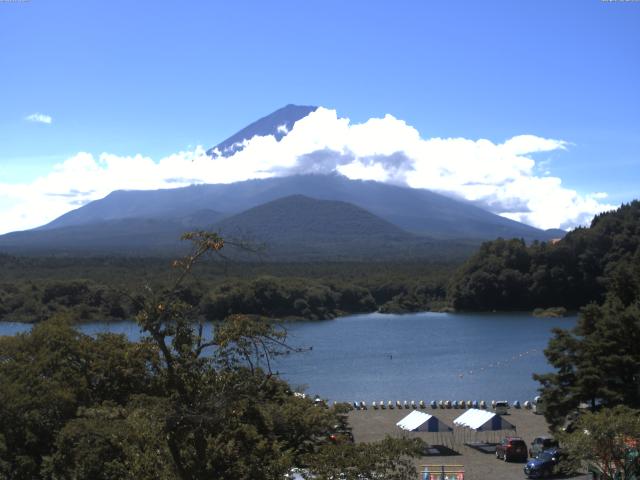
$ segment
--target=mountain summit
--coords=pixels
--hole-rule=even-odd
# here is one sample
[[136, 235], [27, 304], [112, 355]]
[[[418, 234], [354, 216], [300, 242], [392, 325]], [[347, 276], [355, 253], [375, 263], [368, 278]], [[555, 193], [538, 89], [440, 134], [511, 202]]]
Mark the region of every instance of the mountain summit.
[[[469, 203], [427, 190], [363, 180], [353, 180], [335, 173], [295, 175], [241, 181], [228, 184], [206, 184], [152, 191], [115, 191], [103, 198], [66, 213], [48, 224], [29, 231], [0, 235], [0, 251], [24, 253], [130, 253], [161, 254], [177, 250], [181, 233], [195, 228], [220, 231], [234, 235], [245, 232], [260, 242], [270, 243], [274, 257], [287, 260], [375, 258], [380, 259], [402, 255], [413, 258], [428, 257], [434, 258], [444, 252], [470, 253], [470, 246], [499, 237], [532, 240], [548, 240], [562, 236], [562, 231], [545, 231], [494, 214]], [[249, 125], [207, 152], [213, 158], [230, 156], [244, 148], [246, 141], [256, 136], [273, 135], [279, 142], [298, 122], [319, 107], [288, 105]]]
[[221, 156], [228, 157], [244, 149], [244, 142], [256, 136], [261, 136], [272, 135], [279, 141], [291, 130], [296, 122], [305, 117], [318, 108], [317, 106], [302, 106], [290, 104], [252, 123], [217, 145], [209, 149], [206, 154], [214, 158]]

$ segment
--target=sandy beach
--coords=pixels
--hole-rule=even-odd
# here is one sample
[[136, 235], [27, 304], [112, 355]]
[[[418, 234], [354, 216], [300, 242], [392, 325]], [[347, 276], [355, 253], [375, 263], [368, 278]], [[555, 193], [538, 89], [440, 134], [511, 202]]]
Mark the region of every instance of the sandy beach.
[[[405, 436], [409, 438], [417, 437], [432, 445], [437, 445], [441, 442], [453, 443], [451, 451], [444, 455], [428, 455], [416, 459], [417, 470], [422, 471], [425, 464], [464, 465], [465, 480], [509, 480], [526, 478], [523, 472], [524, 462], [506, 462], [497, 459], [493, 453], [485, 453], [464, 445], [463, 433], [457, 430], [454, 435], [416, 432], [405, 432], [397, 427], [396, 423], [411, 412], [409, 409], [375, 410], [370, 407], [366, 410], [355, 410], [350, 413], [349, 419], [356, 442], [367, 442], [381, 440], [387, 435], [397, 437]], [[536, 436], [549, 434], [548, 427], [543, 416], [534, 414], [531, 410], [517, 409], [511, 408], [505, 418], [516, 427], [518, 436], [522, 437], [528, 446]], [[421, 411], [435, 416], [449, 426], [453, 426], [453, 420], [467, 410], [461, 409], [432, 409], [428, 407]], [[488, 433], [489, 439], [498, 438], [511, 432]], [[473, 434], [469, 432], [465, 435], [467, 440], [473, 440]], [[584, 475], [580, 475], [570, 478], [581, 479], [590, 478]], [[483, 434], [479, 434], [478, 440], [484, 440]]]

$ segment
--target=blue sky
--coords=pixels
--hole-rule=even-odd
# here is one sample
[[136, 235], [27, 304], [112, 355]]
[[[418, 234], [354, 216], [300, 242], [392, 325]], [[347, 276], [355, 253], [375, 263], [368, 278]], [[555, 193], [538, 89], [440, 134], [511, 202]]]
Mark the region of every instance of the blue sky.
[[[414, 127], [424, 137], [487, 139], [497, 145], [522, 134], [565, 141], [565, 148], [528, 153], [546, 173], [562, 179], [562, 185], [583, 194], [606, 192], [612, 205], [640, 196], [640, 2], [615, 2], [595, 0], [457, 1], [234, 1], [32, 1], [0, 3], [0, 184], [25, 186], [50, 173], [54, 166], [81, 152], [127, 156], [142, 154], [155, 160], [199, 145], [210, 147], [252, 121], [288, 103], [322, 105], [357, 123], [390, 114]], [[21, 201], [5, 193], [0, 195], [0, 210]], [[51, 123], [28, 121], [27, 117], [37, 113], [51, 117]]]

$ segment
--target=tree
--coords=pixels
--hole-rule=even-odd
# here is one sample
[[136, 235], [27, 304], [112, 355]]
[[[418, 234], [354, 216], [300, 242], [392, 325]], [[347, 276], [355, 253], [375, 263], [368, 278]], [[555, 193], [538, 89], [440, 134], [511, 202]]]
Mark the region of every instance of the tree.
[[409, 457], [419, 452], [418, 444], [389, 439], [379, 444], [330, 445], [330, 435], [347, 427], [345, 404], [331, 407], [294, 395], [286, 382], [271, 374], [271, 363], [276, 356], [295, 349], [286, 343], [286, 331], [263, 318], [234, 314], [217, 323], [210, 335], [197, 309], [198, 297], [184, 287], [197, 262], [206, 255], [219, 253], [225, 242], [215, 234], [198, 232], [184, 235], [195, 246], [189, 255], [173, 263], [176, 278], [167, 286], [155, 289], [147, 286], [142, 294], [129, 295], [138, 310], [137, 321], [146, 334], [140, 342], [128, 342], [124, 336], [110, 335], [87, 336], [76, 331], [65, 318], [38, 324], [28, 333], [0, 341], [0, 479], [148, 480], [155, 479], [248, 479], [281, 480], [294, 466], [326, 472], [344, 470], [350, 478], [391, 478], [395, 480], [414, 479], [416, 472]]
[[640, 251], [624, 268], [613, 275], [606, 301], [601, 305], [591, 304], [582, 309], [577, 326], [569, 331], [557, 329], [545, 352], [548, 361], [557, 371], [533, 377], [541, 383], [541, 395], [546, 404], [545, 415], [551, 426], [556, 429], [562, 426], [567, 415], [576, 410], [580, 403], [586, 402], [593, 412], [600, 405], [608, 407], [623, 405], [640, 409], [640, 287]]
[[338, 478], [346, 480], [360, 480], [364, 479], [377, 480], [401, 480], [416, 479], [417, 473], [411, 458], [422, 454], [425, 445], [419, 439], [396, 439], [388, 437], [384, 440], [377, 443], [331, 445], [323, 446], [318, 452], [308, 458], [309, 470], [304, 474], [305, 478], [320, 480], [334, 480]]
[[[173, 287], [156, 295], [152, 292], [142, 301], [138, 320], [143, 330], [149, 333], [160, 354], [164, 382], [163, 393], [168, 400], [162, 423], [167, 445], [177, 477], [186, 480], [210, 478], [225, 479], [279, 479], [295, 465], [310, 464], [313, 468], [315, 457], [325, 455], [327, 440], [335, 425], [344, 423], [344, 407], [319, 407], [309, 400], [294, 396], [285, 382], [271, 374], [271, 359], [293, 349], [286, 342], [286, 332], [266, 320], [244, 315], [231, 315], [215, 329], [211, 338], [205, 338], [203, 321], [194, 324], [189, 315], [190, 307], [177, 294], [183, 281], [189, 276], [200, 258], [210, 253], [217, 254], [224, 246], [224, 241], [214, 233], [198, 232], [184, 235], [194, 243], [193, 253], [174, 263], [178, 275]], [[378, 466], [397, 464], [398, 479], [413, 478], [415, 471], [399, 457], [417, 452], [399, 445], [394, 450], [395, 440], [387, 440], [383, 447], [362, 445], [356, 451], [378, 448]], [[364, 462], [358, 462], [351, 470], [362, 472]]]
[[548, 361], [557, 370], [552, 373], [534, 376], [541, 384], [541, 396], [546, 405], [545, 415], [552, 428], [561, 427], [568, 413], [576, 410], [580, 403], [587, 403], [593, 412], [599, 406], [625, 405], [636, 408], [640, 407], [640, 310], [637, 303], [626, 307], [615, 298], [611, 298], [602, 306], [590, 305], [583, 310], [577, 325], [572, 331], [556, 329], [545, 352]]
[[42, 467], [55, 450], [56, 439], [67, 423], [75, 418], [79, 410], [104, 401], [117, 405], [125, 405], [133, 394], [154, 394], [156, 386], [154, 371], [157, 359], [153, 346], [145, 343], [132, 344], [121, 336], [106, 334], [94, 338], [81, 334], [70, 325], [68, 318], [60, 317], [34, 326], [30, 333], [0, 339], [0, 479], [42, 479]]
[[483, 244], [477, 253], [466, 262], [453, 277], [449, 289], [449, 297], [455, 309], [466, 310], [499, 310], [544, 308], [561, 306], [571, 309], [577, 309], [591, 302], [602, 303], [605, 299], [605, 295], [616, 283], [620, 295], [628, 294], [635, 288], [628, 281], [633, 272], [626, 268], [632, 259], [640, 254], [640, 201], [635, 201], [614, 211], [601, 214], [594, 218], [589, 228], [578, 228], [570, 232], [558, 242], [542, 243], [534, 242], [527, 247], [523, 241], [498, 239]]
[[68, 421], [57, 436], [53, 455], [47, 459], [42, 469], [44, 478], [65, 478], [103, 480], [173, 480], [175, 476], [170, 455], [163, 437], [162, 413], [166, 405], [164, 400], [159, 398], [139, 397], [124, 407], [107, 402], [95, 407], [80, 409], [76, 418]]
[[578, 419], [575, 431], [561, 436], [561, 440], [569, 459], [575, 463], [587, 462], [592, 470], [596, 472], [602, 480], [636, 480], [640, 474], [640, 458], [638, 454], [638, 450], [640, 443], [640, 411], [621, 406], [610, 409], [603, 409], [595, 413], [587, 413]]

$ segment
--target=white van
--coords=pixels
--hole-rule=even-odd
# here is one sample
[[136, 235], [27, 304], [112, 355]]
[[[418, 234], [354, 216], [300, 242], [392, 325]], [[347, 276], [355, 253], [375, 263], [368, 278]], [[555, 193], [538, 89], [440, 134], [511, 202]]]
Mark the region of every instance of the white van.
[[544, 414], [545, 412], [545, 406], [544, 402], [540, 396], [536, 396], [534, 399], [533, 404], [533, 412], [537, 414]]
[[494, 410], [496, 414], [503, 415], [507, 414], [508, 412], [509, 405], [508, 401], [496, 401], [495, 404]]

